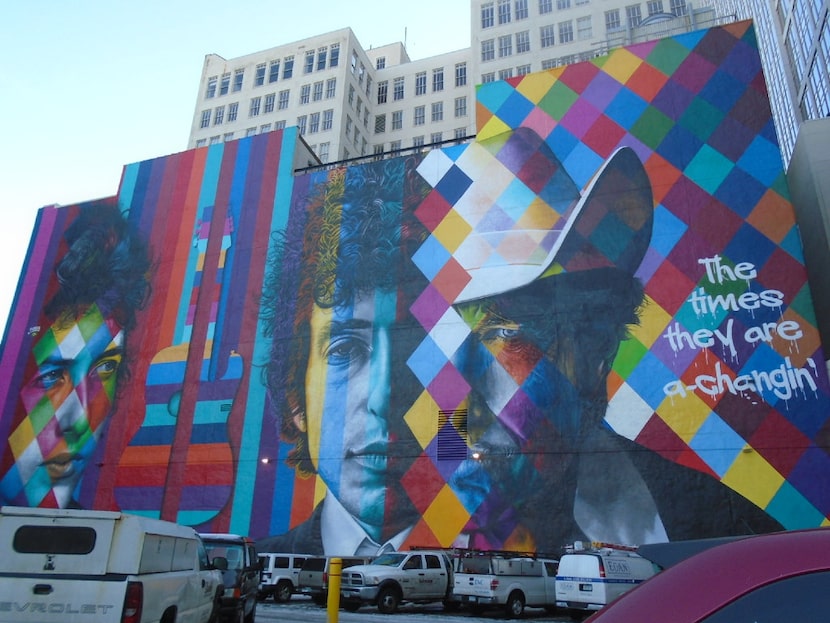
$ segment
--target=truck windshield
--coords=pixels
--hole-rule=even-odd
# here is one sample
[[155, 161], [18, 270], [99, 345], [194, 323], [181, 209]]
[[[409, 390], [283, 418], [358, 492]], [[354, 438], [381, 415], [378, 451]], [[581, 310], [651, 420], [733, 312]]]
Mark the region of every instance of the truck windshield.
[[228, 563], [228, 569], [243, 569], [244, 553], [242, 545], [231, 544], [227, 543], [217, 543], [205, 542], [206, 549], [211, 560], [219, 556], [226, 558]]
[[371, 562], [375, 565], [390, 566], [394, 567], [399, 565], [403, 561], [406, 556], [405, 554], [388, 553], [380, 556]]

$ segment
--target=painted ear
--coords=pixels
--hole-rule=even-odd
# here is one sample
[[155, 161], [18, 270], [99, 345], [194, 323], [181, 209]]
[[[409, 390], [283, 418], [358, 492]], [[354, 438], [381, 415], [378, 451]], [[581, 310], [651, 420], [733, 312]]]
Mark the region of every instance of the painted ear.
[[650, 242], [653, 222], [653, 196], [649, 179], [644, 167], [634, 150], [626, 146], [616, 151], [587, 188], [576, 210], [577, 214], [555, 259], [568, 272], [604, 268], [616, 268], [633, 275], [642, 261]]

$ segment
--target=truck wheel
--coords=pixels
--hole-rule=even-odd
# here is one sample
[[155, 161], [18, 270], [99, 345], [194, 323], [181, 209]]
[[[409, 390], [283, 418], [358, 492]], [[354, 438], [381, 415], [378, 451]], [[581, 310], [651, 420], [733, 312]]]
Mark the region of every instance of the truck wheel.
[[395, 612], [400, 602], [400, 597], [397, 588], [389, 586], [382, 589], [379, 594], [377, 606], [379, 611], [384, 614], [391, 614]]
[[277, 585], [273, 593], [274, 601], [281, 603], [289, 601], [293, 592], [292, 584], [287, 580], [280, 580]]
[[515, 591], [510, 594], [506, 603], [506, 613], [509, 618], [518, 618], [523, 614], [525, 603], [523, 595], [519, 591]]

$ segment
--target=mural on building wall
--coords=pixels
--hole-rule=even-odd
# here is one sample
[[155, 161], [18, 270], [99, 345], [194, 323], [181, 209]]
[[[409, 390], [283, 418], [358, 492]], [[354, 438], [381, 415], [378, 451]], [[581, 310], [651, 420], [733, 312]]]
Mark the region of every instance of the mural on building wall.
[[41, 211], [2, 352], [0, 438], [8, 439], [0, 463], [1, 503], [117, 509], [174, 520], [208, 530], [250, 533], [262, 549], [345, 554], [419, 545], [552, 550], [575, 538], [634, 543], [825, 525], [830, 514], [830, 392], [753, 32], [745, 22], [616, 50], [603, 58], [479, 87], [477, 142], [352, 166], [292, 175], [297, 133], [293, 128], [126, 166], [116, 199]]

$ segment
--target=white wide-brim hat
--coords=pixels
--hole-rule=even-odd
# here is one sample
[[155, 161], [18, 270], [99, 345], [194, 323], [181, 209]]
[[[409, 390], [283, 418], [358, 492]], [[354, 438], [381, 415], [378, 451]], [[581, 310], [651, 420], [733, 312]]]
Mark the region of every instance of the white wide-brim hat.
[[[435, 223], [432, 231], [466, 275], [465, 283], [460, 283], [452, 303], [471, 301], [517, 289], [543, 276], [602, 268], [615, 268], [633, 275], [637, 270], [650, 243], [654, 211], [651, 185], [643, 164], [631, 147], [620, 147], [602, 164], [581, 192], [546, 141], [528, 127], [519, 129], [458, 148], [430, 152], [417, 169], [448, 208], [440, 223]], [[440, 200], [434, 196], [426, 198], [434, 205]]]

